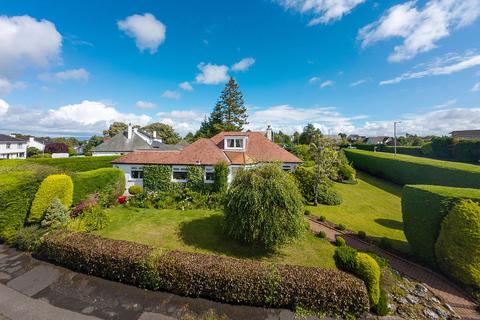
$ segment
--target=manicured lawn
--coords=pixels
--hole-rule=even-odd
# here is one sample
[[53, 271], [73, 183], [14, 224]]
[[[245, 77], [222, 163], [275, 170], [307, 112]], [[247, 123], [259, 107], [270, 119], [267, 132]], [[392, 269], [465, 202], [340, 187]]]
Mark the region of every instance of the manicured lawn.
[[343, 200], [342, 204], [338, 206], [327, 206], [309, 207], [309, 210], [316, 216], [325, 216], [327, 220], [339, 224], [344, 224], [348, 229], [356, 231], [365, 231], [369, 236], [378, 237], [385, 237], [391, 239], [393, 244], [394, 248], [406, 252], [410, 250], [403, 231], [401, 204], [401, 196], [402, 188], [397, 185], [362, 172], [358, 172], [358, 184], [354, 185], [335, 183], [335, 188], [341, 193]]
[[241, 258], [248, 258], [281, 263], [334, 268], [333, 255], [335, 247], [327, 241], [316, 237], [306, 230], [304, 236], [297, 241], [282, 248], [276, 252], [270, 252], [243, 246], [236, 242], [227, 239], [223, 236], [221, 227], [222, 213], [217, 211], [203, 210], [185, 210], [128, 209], [121, 207], [116, 207], [108, 210], [111, 221], [106, 228], [97, 232], [97, 234], [108, 238], [132, 241], [147, 244], [159, 248], [170, 250], [179, 250], [218, 254]]

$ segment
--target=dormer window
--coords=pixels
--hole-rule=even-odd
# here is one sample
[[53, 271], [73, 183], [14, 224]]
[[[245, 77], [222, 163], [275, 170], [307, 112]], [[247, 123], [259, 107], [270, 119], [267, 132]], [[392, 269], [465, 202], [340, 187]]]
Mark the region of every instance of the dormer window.
[[225, 137], [224, 146], [225, 146], [225, 150], [243, 150], [245, 149], [246, 137]]

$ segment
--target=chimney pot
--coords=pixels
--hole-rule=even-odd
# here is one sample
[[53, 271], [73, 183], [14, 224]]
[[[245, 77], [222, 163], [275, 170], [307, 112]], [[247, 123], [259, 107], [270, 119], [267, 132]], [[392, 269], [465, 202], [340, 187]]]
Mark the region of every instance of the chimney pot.
[[266, 132], [266, 136], [268, 140], [273, 141], [273, 131], [270, 125], [268, 125]]
[[132, 137], [133, 133], [133, 129], [131, 123], [128, 124], [127, 135], [127, 139], [129, 139], [129, 141]]

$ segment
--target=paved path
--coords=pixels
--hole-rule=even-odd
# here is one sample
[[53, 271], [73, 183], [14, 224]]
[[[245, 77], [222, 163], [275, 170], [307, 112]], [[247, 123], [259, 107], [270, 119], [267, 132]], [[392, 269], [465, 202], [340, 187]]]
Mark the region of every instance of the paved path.
[[177, 319], [187, 313], [197, 316], [203, 315], [212, 310], [219, 316], [226, 316], [230, 319], [251, 320], [284, 320], [295, 319], [294, 313], [288, 310], [280, 309], [271, 309], [223, 304], [203, 299], [194, 299], [161, 292], [154, 292], [74, 272], [33, 258], [28, 254], [19, 252], [0, 244], [0, 320], [68, 320], [90, 320], [97, 319], [120, 320], [124, 319], [133, 320], [172, 320]]
[[427, 268], [402, 258], [359, 239], [346, 233], [332, 228], [315, 220], [315, 218], [310, 217], [309, 221], [311, 230], [315, 232], [324, 231], [328, 239], [334, 240], [336, 235], [341, 235], [346, 241], [348, 245], [357, 249], [373, 252], [389, 260], [392, 268], [409, 277], [427, 285], [432, 292], [454, 308], [455, 312], [463, 318], [461, 319], [475, 320], [480, 319], [480, 314], [476, 310], [476, 304], [469, 299], [462, 289], [443, 276]]

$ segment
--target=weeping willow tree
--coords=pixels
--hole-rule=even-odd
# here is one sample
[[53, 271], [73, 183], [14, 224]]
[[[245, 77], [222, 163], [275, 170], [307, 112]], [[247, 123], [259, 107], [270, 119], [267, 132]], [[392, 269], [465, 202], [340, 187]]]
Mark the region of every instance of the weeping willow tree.
[[266, 249], [272, 249], [289, 242], [298, 237], [304, 228], [303, 209], [303, 199], [292, 177], [282, 170], [280, 164], [268, 164], [249, 169], [239, 170], [236, 175], [228, 191], [224, 209], [224, 223], [226, 234], [230, 237], [241, 242]]

